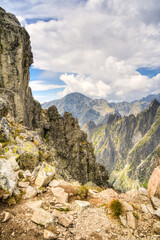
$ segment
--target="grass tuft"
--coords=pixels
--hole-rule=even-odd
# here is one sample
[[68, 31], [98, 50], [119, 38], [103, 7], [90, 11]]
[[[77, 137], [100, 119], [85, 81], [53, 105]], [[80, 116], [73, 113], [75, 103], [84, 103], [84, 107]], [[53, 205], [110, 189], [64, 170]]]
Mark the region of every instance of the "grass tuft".
[[111, 210], [113, 218], [114, 217], [119, 217], [123, 212], [123, 208], [122, 203], [117, 199], [115, 199], [111, 201], [109, 205], [110, 210]]

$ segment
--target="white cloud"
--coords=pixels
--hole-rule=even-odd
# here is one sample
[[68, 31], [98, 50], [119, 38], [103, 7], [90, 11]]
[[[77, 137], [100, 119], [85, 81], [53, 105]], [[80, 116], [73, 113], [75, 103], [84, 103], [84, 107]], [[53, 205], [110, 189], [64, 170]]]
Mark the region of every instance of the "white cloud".
[[66, 83], [66, 88], [62, 92], [58, 93], [63, 96], [69, 93], [78, 91], [82, 93], [91, 97], [96, 97], [101, 98], [101, 97], [109, 99], [114, 99], [125, 100], [127, 95], [127, 99], [131, 101], [137, 98], [147, 95], [150, 92], [151, 88], [153, 92], [160, 92], [160, 73], [156, 77], [150, 78], [142, 75], [136, 71], [135, 67], [125, 63], [124, 61], [117, 61], [117, 58], [109, 57], [101, 68], [101, 72], [99, 72], [99, 68], [94, 70], [89, 76], [79, 75], [76, 76], [72, 74], [65, 74], [61, 75], [60, 79]]
[[66, 86], [64, 85], [60, 85], [48, 84], [47, 85], [45, 81], [31, 81], [29, 84], [33, 92], [34, 91], [44, 91], [54, 89], [60, 88], [64, 88]]
[[[15, 1], [13, 6], [11, 0], [7, 2], [8, 8], [14, 8], [14, 12], [21, 17], [22, 13], [24, 18], [40, 18], [47, 17], [58, 18], [58, 20], [52, 20], [48, 22], [40, 21], [34, 24], [27, 25], [26, 27], [31, 37], [32, 47], [34, 55], [34, 67], [50, 71], [72, 73], [60, 76], [66, 84], [65, 90], [60, 94], [63, 95], [75, 91], [79, 91], [89, 96], [104, 97], [117, 100], [130, 100], [144, 96], [151, 92], [156, 92], [160, 85], [159, 75], [151, 79], [141, 75], [135, 70], [139, 67], [146, 67], [153, 68], [159, 66], [160, 58], [159, 60], [160, 46], [159, 42], [160, 36], [160, 1], [156, 0], [130, 0], [126, 1], [122, 0], [90, 0], [86, 1], [70, 0], [41, 0]], [[43, 84], [39, 83], [41, 90]], [[2, 0], [2, 5], [5, 1], [6, 0]]]

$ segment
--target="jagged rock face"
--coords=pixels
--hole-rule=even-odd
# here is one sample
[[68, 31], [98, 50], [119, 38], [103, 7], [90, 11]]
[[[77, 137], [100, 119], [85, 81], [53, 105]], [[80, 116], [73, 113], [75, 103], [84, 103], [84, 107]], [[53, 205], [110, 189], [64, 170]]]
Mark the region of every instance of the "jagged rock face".
[[33, 61], [32, 52], [31, 54], [30, 38], [26, 30], [21, 26], [19, 22], [13, 14], [7, 13], [0, 7], [0, 93], [3, 98], [8, 102], [10, 107], [9, 111], [13, 117], [14, 116], [17, 121], [22, 121], [26, 126], [32, 127], [32, 120], [34, 123], [34, 116], [33, 112], [36, 104], [32, 96], [31, 90], [29, 87], [29, 78], [30, 80], [29, 68]]
[[89, 139], [93, 144], [95, 148], [95, 152], [97, 161], [104, 164], [111, 174], [109, 181], [114, 187], [123, 191], [137, 186], [137, 184], [147, 184], [154, 167], [158, 165], [158, 160], [157, 155], [158, 147], [160, 143], [160, 105], [155, 99], [150, 105], [150, 107], [136, 116], [132, 115], [122, 118], [116, 115], [110, 115], [105, 124], [95, 128], [89, 129]]
[[52, 105], [47, 111], [48, 123], [50, 123], [49, 130], [45, 129], [44, 132], [45, 136], [43, 137], [48, 140], [52, 146], [56, 149], [56, 156], [59, 160], [60, 165], [56, 168], [64, 169], [70, 173], [73, 178], [83, 183], [83, 184], [89, 181], [92, 181], [99, 185], [105, 185], [108, 177], [108, 173], [103, 166], [95, 162], [95, 157], [93, 149], [92, 144], [87, 142], [87, 134], [80, 130], [77, 119], [73, 118], [71, 113], [65, 113], [63, 117], [59, 114], [56, 107]]
[[[0, 91], [0, 143], [4, 141], [7, 146], [6, 150], [14, 151], [18, 156], [18, 162], [20, 167], [24, 169], [29, 169], [33, 170], [39, 163], [39, 161], [45, 160], [54, 162], [59, 170], [59, 174], [65, 178], [69, 177], [74, 178], [83, 183], [91, 181], [101, 185], [106, 183], [108, 175], [104, 167], [96, 163], [92, 145], [87, 142], [87, 135], [80, 130], [77, 120], [73, 118], [71, 114], [65, 113], [63, 118], [57, 111], [56, 107], [52, 107], [47, 110], [42, 110], [40, 103], [33, 99], [31, 90], [29, 87], [29, 68], [33, 61], [30, 44], [30, 38], [27, 32], [20, 24], [14, 15], [7, 13], [0, 7]], [[9, 118], [13, 116], [16, 122], [19, 122], [31, 129], [35, 130], [46, 139], [41, 140], [41, 147], [36, 146], [33, 140], [33, 136], [31, 139], [26, 132], [21, 132], [21, 126], [11, 130], [8, 120], [4, 117], [8, 117], [9, 112]], [[28, 139], [24, 138], [26, 134]], [[39, 141], [38, 137], [38, 145]]]

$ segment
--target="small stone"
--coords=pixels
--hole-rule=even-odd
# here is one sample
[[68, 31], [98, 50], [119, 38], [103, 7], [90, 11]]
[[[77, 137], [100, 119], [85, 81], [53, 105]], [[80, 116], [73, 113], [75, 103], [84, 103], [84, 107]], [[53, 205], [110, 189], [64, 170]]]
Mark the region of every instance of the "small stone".
[[143, 188], [139, 188], [139, 192], [141, 195], [148, 196], [148, 192], [147, 189]]
[[18, 181], [18, 187], [23, 188], [27, 188], [29, 186], [29, 182], [24, 182], [20, 181], [19, 183]]
[[153, 214], [154, 214], [154, 210], [151, 204], [147, 204], [146, 206], [150, 213]]
[[9, 212], [3, 212], [2, 215], [4, 215], [4, 218], [2, 222], [6, 222], [10, 219], [11, 215]]
[[126, 212], [129, 211], [133, 211], [133, 207], [125, 201], [119, 201], [121, 202], [123, 206], [123, 210]]
[[32, 176], [31, 172], [28, 170], [27, 170], [23, 172], [23, 175], [25, 179]]
[[64, 203], [68, 203], [68, 196], [69, 198], [68, 193], [65, 192], [63, 188], [57, 187], [53, 188], [51, 188], [51, 190], [52, 192], [59, 202]]
[[135, 219], [132, 212], [127, 212], [127, 225], [133, 229], [135, 229], [136, 228], [136, 224]]
[[38, 173], [37, 177], [35, 181], [35, 185], [40, 186], [38, 187], [46, 186], [53, 178], [55, 174], [55, 168], [46, 163], [43, 163], [38, 172]]
[[57, 239], [56, 234], [50, 231], [46, 230], [44, 230], [44, 239], [51, 239], [49, 240], [53, 239]]
[[75, 200], [76, 205], [78, 206], [78, 210], [81, 212], [87, 208], [90, 207], [90, 203], [87, 201]]
[[158, 216], [159, 218], [160, 216], [160, 208], [158, 209], [154, 212], [154, 215]]
[[145, 204], [141, 204], [142, 213], [143, 212], [147, 214], [149, 213], [149, 211]]
[[124, 227], [127, 227], [127, 221], [125, 217], [124, 219], [124, 217], [120, 215], [119, 217], [121, 222]]
[[153, 228], [155, 233], [160, 234], [160, 222], [157, 222], [153, 224]]
[[42, 225], [46, 226], [45, 227], [52, 223], [53, 223], [53, 216], [48, 212], [43, 209], [39, 208], [40, 209], [36, 209], [32, 216], [31, 220], [36, 223]]
[[52, 180], [49, 184], [50, 187], [58, 187], [60, 185], [59, 181], [55, 180]]
[[27, 206], [32, 209], [35, 210], [38, 208], [41, 208], [43, 201], [41, 200], [37, 201], [31, 201], [26, 203]]
[[160, 200], [158, 198], [151, 196], [151, 201], [153, 205], [154, 208], [156, 209], [160, 208]]
[[28, 186], [26, 190], [26, 193], [23, 197], [23, 199], [27, 199], [34, 198], [37, 194], [37, 189], [36, 191], [33, 187], [29, 186]]
[[118, 193], [113, 190], [114, 189], [109, 188], [108, 189], [100, 192], [99, 195], [102, 199], [109, 199], [114, 198], [118, 198]]
[[59, 223], [65, 227], [71, 227], [73, 224], [73, 218], [72, 218], [68, 216], [68, 217], [64, 215], [60, 214], [62, 215], [59, 215], [58, 219], [59, 217]]

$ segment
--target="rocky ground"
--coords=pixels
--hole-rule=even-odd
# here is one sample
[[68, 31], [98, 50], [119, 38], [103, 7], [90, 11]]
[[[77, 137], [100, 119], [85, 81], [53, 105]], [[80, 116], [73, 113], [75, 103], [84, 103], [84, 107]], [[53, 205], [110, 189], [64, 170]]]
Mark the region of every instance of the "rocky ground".
[[[92, 239], [96, 240], [119, 239], [119, 240], [142, 239], [147, 240], [156, 239], [160, 239], [160, 200], [154, 197], [148, 198], [146, 189], [141, 189], [138, 191], [132, 191], [125, 193], [118, 193], [111, 189], [101, 189], [90, 183], [86, 186], [82, 186], [77, 182], [70, 183], [60, 179], [53, 179], [51, 182], [43, 170], [51, 167], [48, 165], [44, 165], [37, 170], [37, 174], [31, 174], [27, 171], [21, 173], [21, 177], [18, 182], [18, 194], [4, 200], [0, 204], [0, 239], [5, 240], [22, 239], [26, 240], [45, 239], [63, 239], [88, 240]], [[114, 217], [114, 211], [111, 207], [111, 203], [115, 200], [120, 203], [122, 207], [122, 212], [116, 217]], [[53, 177], [55, 173], [52, 167], [49, 171]], [[46, 186], [42, 186], [49, 182]]]

